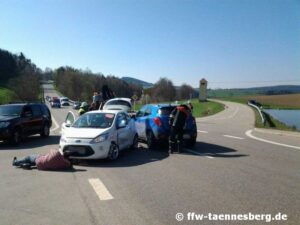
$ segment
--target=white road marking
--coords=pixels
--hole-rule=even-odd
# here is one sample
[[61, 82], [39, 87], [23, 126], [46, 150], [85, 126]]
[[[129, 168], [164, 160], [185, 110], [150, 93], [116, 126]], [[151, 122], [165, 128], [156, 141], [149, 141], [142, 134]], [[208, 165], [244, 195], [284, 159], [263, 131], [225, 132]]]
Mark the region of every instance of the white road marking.
[[203, 156], [207, 158], [213, 159], [215, 157], [209, 156], [206, 154], [197, 152], [190, 149], [184, 148], [183, 147], [184, 151], [197, 155], [202, 156]]
[[284, 136], [299, 137], [300, 139], [300, 134], [299, 132], [287, 131], [273, 130], [269, 130], [261, 128], [254, 128], [254, 129], [256, 132], [265, 133], [273, 134], [278, 135]]
[[230, 135], [222, 135], [225, 137], [236, 139], [243, 140], [244, 138]]
[[52, 121], [53, 121], [55, 125], [56, 126], [49, 131], [53, 132], [59, 128], [60, 127], [55, 119], [53, 115], [52, 116]]
[[208, 133], [208, 131], [197, 130], [198, 133]]
[[238, 113], [240, 109], [238, 106], [235, 111], [231, 116], [227, 117], [227, 119], [230, 119], [236, 116], [237, 112]]
[[110, 200], [114, 199], [113, 197], [105, 186], [100, 179], [96, 178], [92, 178], [87, 180], [89, 181], [89, 182], [98, 196], [100, 200]]
[[[236, 116], [240, 109], [238, 106], [237, 106], [235, 110], [231, 115], [220, 117], [213, 117], [218, 114], [216, 114], [209, 116], [198, 119], [197, 123], [198, 122], [213, 120], [222, 120], [231, 119]], [[225, 110], [222, 112], [225, 112], [226, 108]]]
[[285, 147], [291, 148], [291, 150], [298, 149], [300, 150], [300, 147], [298, 146], [289, 145], [276, 142], [267, 140], [265, 139], [256, 137], [252, 135], [252, 131], [253, 131], [252, 129], [245, 132], [245, 134], [249, 137], [256, 140], [272, 144]]

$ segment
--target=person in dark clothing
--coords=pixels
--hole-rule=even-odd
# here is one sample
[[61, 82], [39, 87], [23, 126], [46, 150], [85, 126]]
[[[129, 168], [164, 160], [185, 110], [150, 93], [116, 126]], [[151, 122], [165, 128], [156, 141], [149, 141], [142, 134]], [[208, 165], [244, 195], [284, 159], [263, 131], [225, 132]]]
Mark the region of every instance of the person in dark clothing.
[[182, 151], [183, 139], [184, 125], [185, 127], [186, 119], [188, 118], [189, 112], [188, 107], [185, 105], [179, 105], [171, 112], [170, 117], [169, 123], [171, 127], [170, 129], [169, 144], [169, 153], [172, 154], [176, 149], [179, 153]]
[[[91, 106], [88, 108], [88, 111], [92, 111], [97, 110], [97, 103], [96, 102], [92, 102]], [[99, 108], [99, 107], [98, 106], [98, 108]]]
[[103, 85], [102, 90], [102, 97], [104, 102], [110, 99], [115, 97], [114, 94], [111, 89], [108, 89], [110, 88], [106, 85]]

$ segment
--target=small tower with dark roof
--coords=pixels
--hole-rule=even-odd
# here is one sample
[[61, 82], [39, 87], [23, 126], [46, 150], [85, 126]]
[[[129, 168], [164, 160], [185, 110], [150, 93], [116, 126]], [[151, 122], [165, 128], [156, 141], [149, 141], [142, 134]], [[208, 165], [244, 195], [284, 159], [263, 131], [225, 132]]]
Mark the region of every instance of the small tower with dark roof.
[[200, 81], [199, 94], [199, 101], [203, 101], [201, 102], [207, 101], [207, 85], [208, 83], [206, 79], [202, 78]]

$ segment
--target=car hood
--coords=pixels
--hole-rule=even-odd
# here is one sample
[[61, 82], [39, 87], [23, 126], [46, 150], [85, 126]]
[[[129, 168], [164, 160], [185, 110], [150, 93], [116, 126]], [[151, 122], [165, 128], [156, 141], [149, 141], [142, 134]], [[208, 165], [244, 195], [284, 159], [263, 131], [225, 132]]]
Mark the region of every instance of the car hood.
[[0, 116], [0, 122], [3, 122], [12, 120], [17, 118], [20, 116]]
[[110, 128], [103, 129], [93, 128], [76, 128], [70, 127], [65, 130], [64, 135], [67, 138], [88, 138], [92, 139], [104, 133], [110, 129]]

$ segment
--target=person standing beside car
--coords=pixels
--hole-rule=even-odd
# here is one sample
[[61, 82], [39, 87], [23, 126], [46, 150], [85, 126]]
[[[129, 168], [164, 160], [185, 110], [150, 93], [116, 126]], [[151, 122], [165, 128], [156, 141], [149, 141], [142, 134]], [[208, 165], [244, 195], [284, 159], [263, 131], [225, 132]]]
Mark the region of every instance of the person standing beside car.
[[86, 111], [87, 112], [89, 107], [87, 102], [82, 102], [80, 108], [78, 112], [79, 116], [83, 115]]
[[183, 135], [185, 124], [189, 114], [188, 107], [185, 105], [179, 105], [171, 112], [170, 116], [169, 123], [171, 127], [170, 129], [169, 144], [169, 154], [172, 154], [176, 149], [179, 153], [182, 151], [183, 139]]
[[100, 106], [103, 101], [102, 94], [103, 93], [94, 92], [93, 98], [93, 102], [91, 102], [95, 104], [95, 108], [94, 106], [95, 109], [99, 109]]

